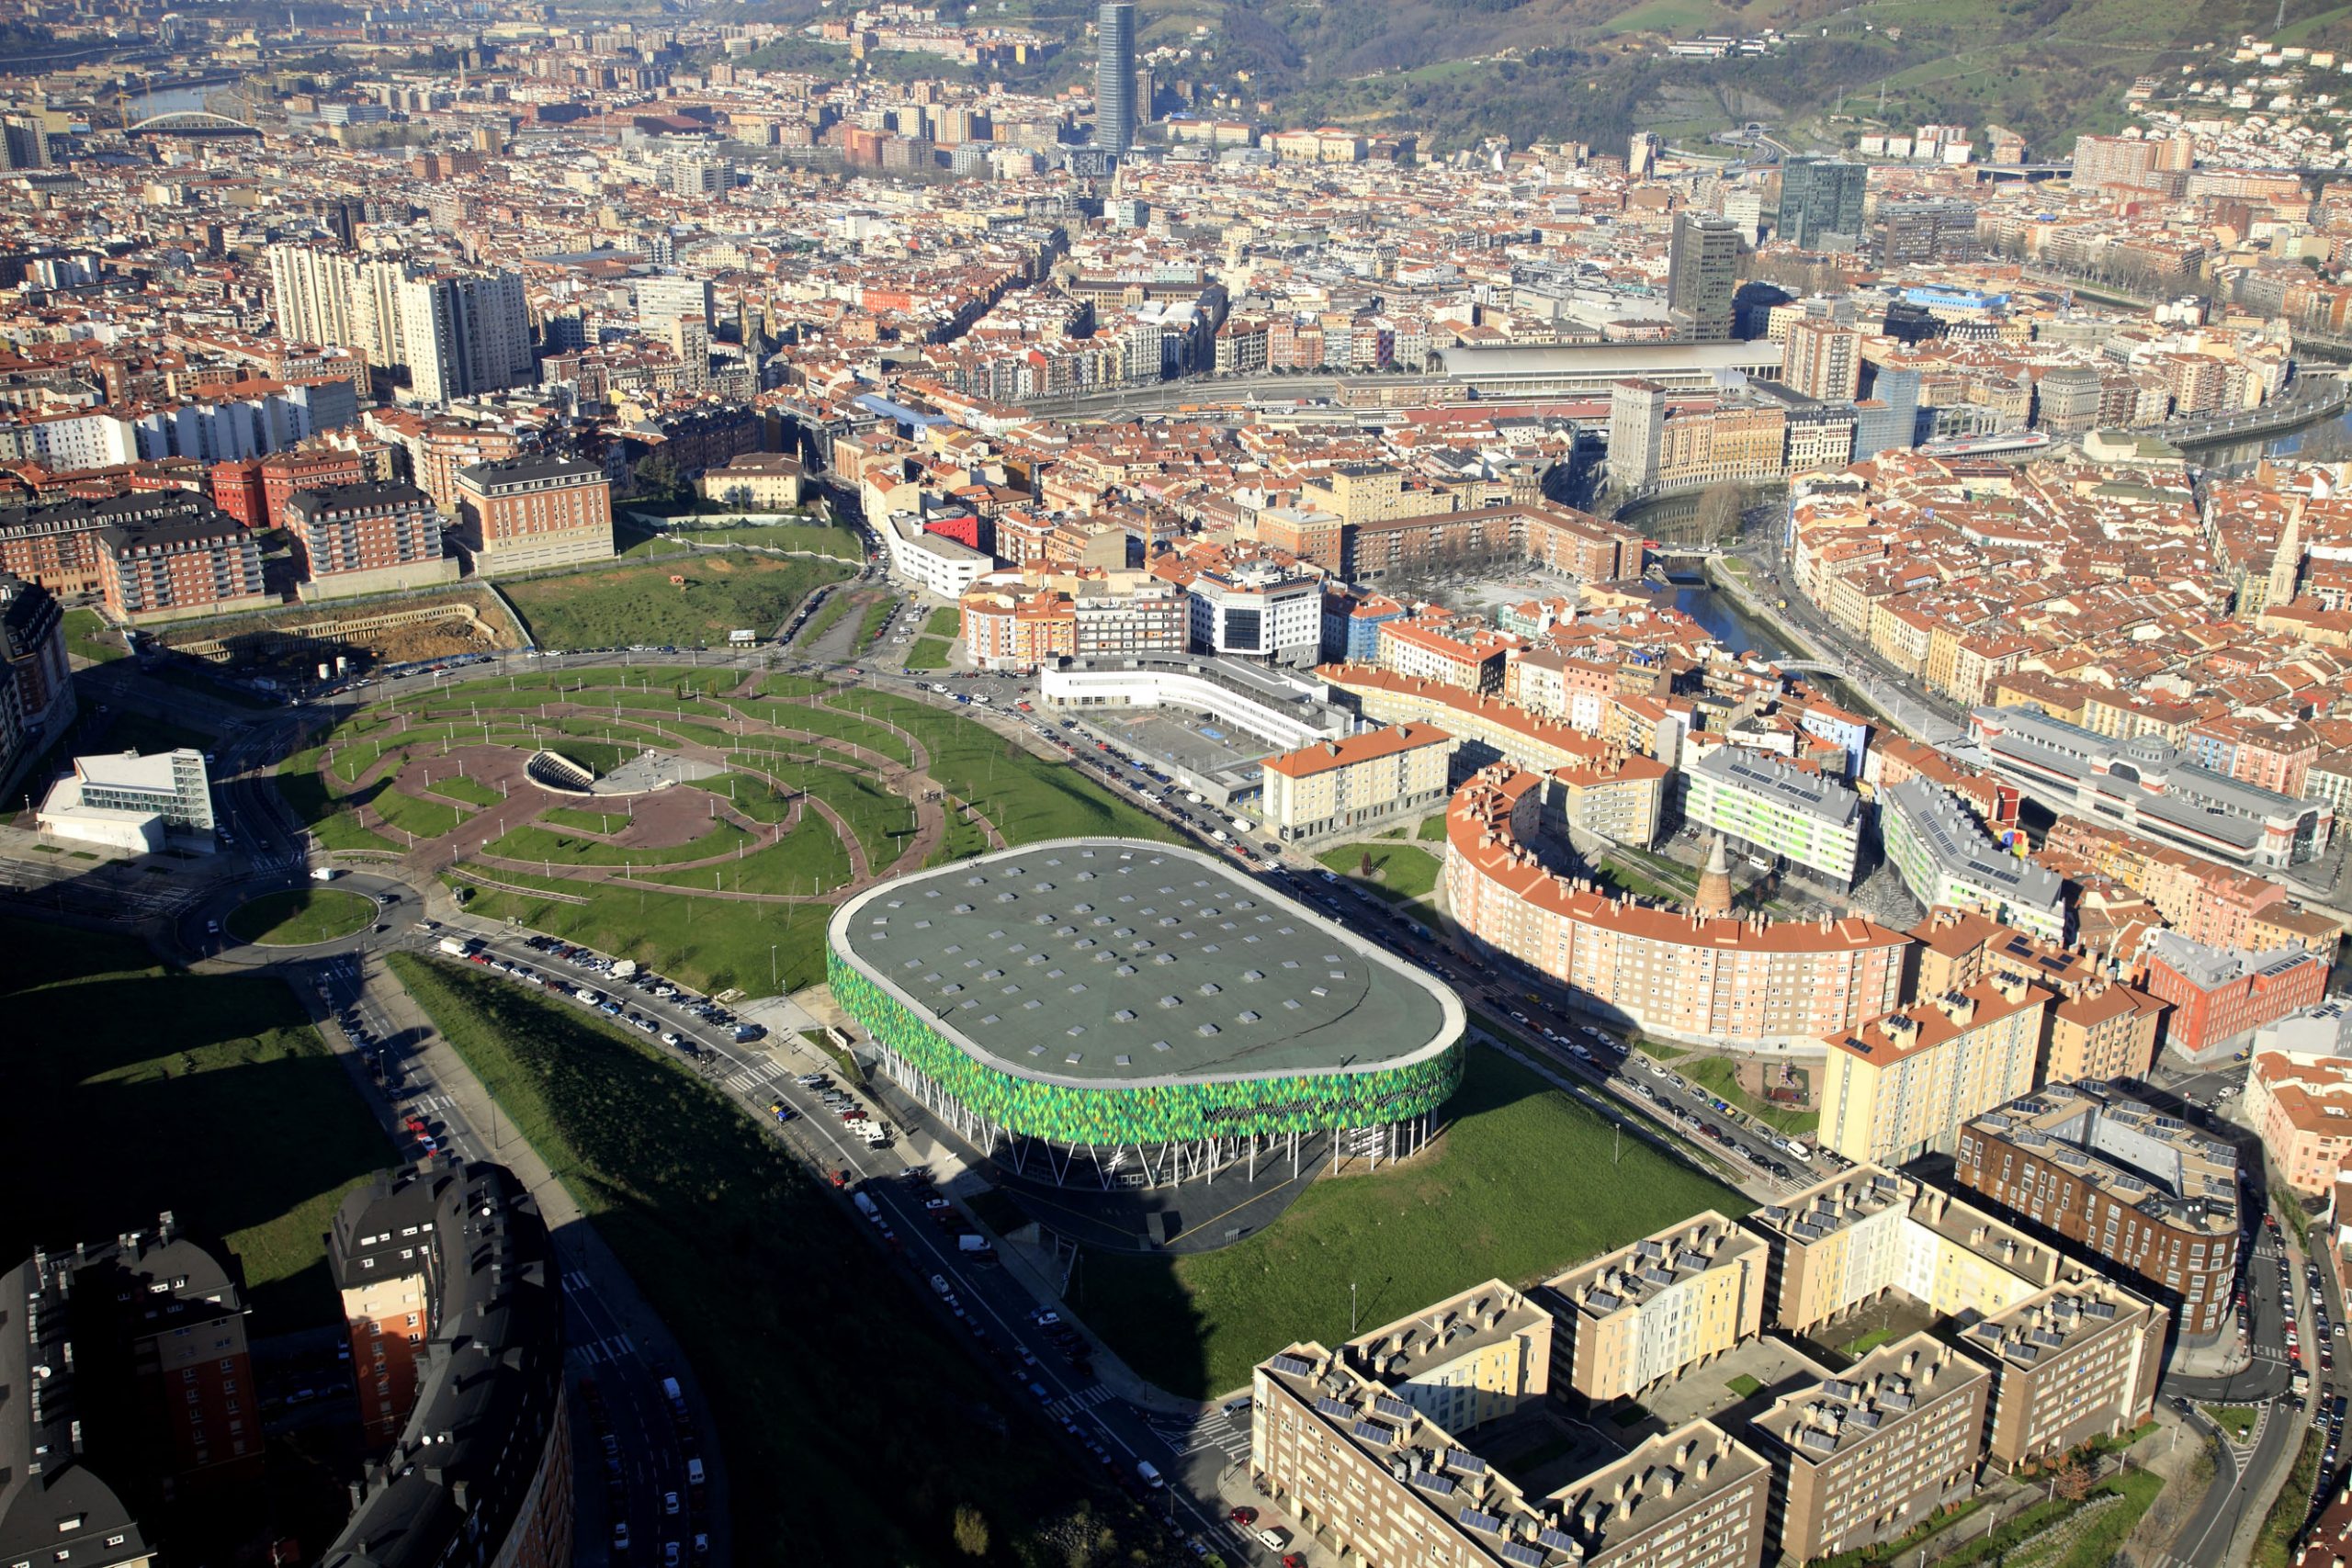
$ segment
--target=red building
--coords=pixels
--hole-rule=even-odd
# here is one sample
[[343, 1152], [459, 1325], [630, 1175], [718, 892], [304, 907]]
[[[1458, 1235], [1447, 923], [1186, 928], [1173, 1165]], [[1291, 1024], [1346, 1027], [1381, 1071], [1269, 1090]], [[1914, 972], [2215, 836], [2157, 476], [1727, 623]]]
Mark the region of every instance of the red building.
[[250, 457], [239, 460], [215, 463], [209, 473], [213, 504], [250, 530], [269, 527], [261, 458]]
[[264, 458], [261, 463], [265, 523], [259, 525], [274, 528], [287, 525], [286, 502], [295, 492], [364, 483], [371, 478], [366, 460], [358, 452], [342, 449], [285, 452]]
[[145, 521], [104, 528], [98, 535], [99, 589], [110, 612], [119, 620], [166, 620], [197, 614], [258, 608], [266, 603], [260, 551], [255, 536], [213, 507], [204, 505], [198, 511], [170, 520]]
[[976, 551], [983, 551], [987, 547], [983, 545], [984, 525], [982, 519], [975, 515], [958, 514], [934, 517], [924, 524], [924, 530], [954, 540]]
[[2199, 943], [2169, 931], [2149, 938], [2143, 988], [2174, 1009], [2166, 1020], [2166, 1045], [2194, 1060], [2237, 1050], [2263, 1025], [2324, 998], [2330, 966], [2325, 956], [2303, 947], [2284, 947], [2260, 953]]

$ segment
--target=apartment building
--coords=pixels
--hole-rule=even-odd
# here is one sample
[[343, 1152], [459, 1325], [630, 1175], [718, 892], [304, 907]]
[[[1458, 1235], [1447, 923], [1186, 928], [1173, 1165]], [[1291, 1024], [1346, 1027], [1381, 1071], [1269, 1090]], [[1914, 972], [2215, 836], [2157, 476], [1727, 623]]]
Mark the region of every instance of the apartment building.
[[63, 612], [55, 596], [39, 585], [0, 569], [0, 788], [51, 738], [62, 734], [78, 712], [63, 630]]
[[2344, 1169], [2352, 1168], [2352, 1058], [2256, 1048], [2246, 1077], [2242, 1115], [2258, 1134], [2275, 1169], [2293, 1191], [2310, 1197], [2328, 1197]]
[[360, 1416], [370, 1456], [345, 1529], [321, 1558], [327, 1568], [361, 1568], [382, 1560], [389, 1541], [419, 1562], [480, 1561], [512, 1568], [561, 1568], [572, 1560], [574, 1462], [564, 1393], [563, 1312], [551, 1241], [535, 1202], [512, 1172], [500, 1165], [446, 1160], [381, 1174], [344, 1199], [328, 1235], [328, 1267], [343, 1300]]
[[398, 591], [458, 580], [458, 561], [444, 551], [441, 517], [423, 491], [405, 484], [351, 484], [300, 491], [288, 498], [284, 514], [303, 581], [297, 589], [306, 600]]
[[2050, 1461], [2090, 1440], [2134, 1428], [2153, 1414], [2166, 1329], [2165, 1320], [2152, 1303], [2094, 1270], [2075, 1269], [2058, 1285], [1968, 1325], [1960, 1336], [1966, 1348], [1991, 1371], [1992, 1383], [1986, 1448], [1992, 1461], [2013, 1472], [2028, 1462]]
[[1647, 849], [1657, 837], [1668, 770], [1653, 757], [1612, 746], [1601, 757], [1554, 769], [1544, 778], [1542, 829], [1560, 841], [1571, 841], [1571, 832], [1586, 833], [1617, 843]]
[[1344, 739], [1330, 739], [1262, 760], [1260, 766], [1263, 785], [1259, 812], [1265, 825], [1285, 841], [1311, 839], [1403, 818], [1415, 818], [1442, 807], [1448, 797], [1453, 738], [1431, 725], [1404, 725], [1364, 731]]
[[1769, 1250], [1762, 1242], [1717, 1212], [1709, 1211], [1544, 1281], [1536, 1298], [1554, 1314], [1552, 1388], [1556, 1392], [1573, 1391], [1596, 1405], [1639, 1393], [1744, 1342], [1761, 1331]]
[[2001, 850], [1953, 795], [1923, 775], [1913, 775], [1880, 793], [1883, 851], [1913, 895], [1925, 908], [1953, 907], [1977, 909], [2000, 921], [2053, 942], [2065, 939], [2067, 924], [2064, 878], [2029, 860]]
[[1963, 1122], [2030, 1090], [2039, 1055], [2043, 1014], [2052, 995], [2005, 968], [1964, 989], [1924, 998], [1910, 1007], [1871, 1021], [1859, 1030], [1827, 1036], [1819, 1141], [1851, 1162], [1900, 1165], [1928, 1152], [1951, 1153]]
[[2055, 995], [2046, 1012], [2035, 1082], [2065, 1082], [2086, 1078], [2106, 1079], [2143, 1075], [2154, 1062], [2166, 1005], [2144, 991], [2115, 980], [2107, 965], [2084, 953], [2011, 927], [1973, 909], [1938, 908], [1910, 933], [1917, 942], [1916, 994], [1932, 996], [1966, 988], [1999, 967], [2024, 973]]
[[2184, 1340], [2208, 1343], [2230, 1325], [2239, 1252], [2239, 1179], [2234, 1148], [2106, 1085], [2051, 1085], [1970, 1120], [1956, 1141], [1954, 1176], [1959, 1184], [2086, 1255], [2143, 1282], [2147, 1293], [2168, 1307]]
[[2165, 1025], [2166, 1047], [2194, 1062], [2219, 1061], [2245, 1046], [2259, 1028], [2319, 1002], [2326, 992], [2330, 964], [2328, 958], [2303, 946], [2283, 946], [2261, 953], [2197, 942], [2172, 931], [2154, 932], [2145, 942], [2142, 982], [2148, 994], [2172, 1006]]
[[33, 1255], [0, 1274], [6, 1293], [0, 1313], [1, 1451], [15, 1457], [0, 1472], [0, 1562], [74, 1564], [75, 1568], [145, 1568], [156, 1559], [141, 1517], [154, 1517], [167, 1501], [253, 1481], [260, 1472], [265, 1445], [239, 1280], [215, 1253], [186, 1237], [167, 1210], [153, 1230], [129, 1230], [106, 1242]]
[[[1760, 1456], [1719, 1428], [1700, 1421], [1654, 1438], [1623, 1457], [1546, 1495], [1532, 1496], [1405, 1396], [1411, 1385], [1394, 1387], [1362, 1370], [1357, 1351], [1338, 1353], [1310, 1342], [1294, 1345], [1258, 1366], [1253, 1376], [1250, 1466], [1257, 1484], [1324, 1549], [1380, 1568], [1501, 1568], [1506, 1565], [1582, 1563], [1593, 1568], [1702, 1563], [1713, 1568], [1758, 1568], [1770, 1483]], [[1420, 1315], [1441, 1335], [1475, 1337], [1496, 1332], [1507, 1309], [1493, 1306], [1465, 1321], [1449, 1303]], [[1540, 1380], [1543, 1367], [1531, 1357], [1521, 1372]]]
[[1799, 1563], [1894, 1539], [1973, 1492], [1989, 1402], [1991, 1373], [1979, 1362], [1921, 1331], [1881, 1347], [1813, 1390], [1787, 1394], [1750, 1425], [1752, 1438], [1773, 1471], [1767, 1548]]
[[257, 538], [207, 503], [178, 518], [110, 525], [97, 538], [98, 587], [109, 614], [117, 619], [144, 625], [263, 607], [268, 603]]
[[1739, 849], [1754, 856], [1776, 857], [1813, 871], [1843, 887], [1854, 879], [1863, 818], [1857, 793], [1838, 781], [1765, 753], [1725, 744], [1710, 750], [1685, 769], [1684, 817], [1692, 824], [1724, 833]]
[[1579, 1478], [1550, 1496], [1560, 1505], [1570, 1555], [1560, 1561], [1585, 1568], [1743, 1568], [1762, 1562], [1770, 1490], [1769, 1469], [1757, 1452], [1712, 1422], [1702, 1420], [1649, 1438], [1619, 1461]]
[[1189, 629], [1193, 651], [1263, 658], [1284, 663], [1311, 663], [1321, 649], [1322, 580], [1266, 561], [1245, 561], [1222, 569], [1197, 572], [1184, 585], [1189, 600]]
[[1792, 322], [1784, 340], [1781, 381], [1792, 390], [1810, 399], [1849, 402], [1858, 393], [1862, 356], [1863, 333], [1851, 324], [1807, 318]]
[[1826, 1339], [1828, 1327], [1891, 1291], [1947, 1317], [1994, 1314], [2046, 1289], [2057, 1279], [2062, 1262], [2055, 1249], [1987, 1213], [1906, 1176], [1863, 1164], [1754, 1211], [1744, 1223], [1770, 1246], [1770, 1325], [1788, 1333]]
[[1348, 1341], [1341, 1348], [1348, 1363], [1430, 1419], [1459, 1436], [1510, 1416], [1544, 1397], [1553, 1359], [1554, 1321], [1549, 1312], [1498, 1280], [1489, 1280]]
[[457, 540], [472, 557], [476, 574], [491, 576], [608, 558], [616, 554], [608, 481], [601, 466], [577, 458], [545, 455], [529, 455], [465, 467], [457, 476], [458, 513]]
[[1505, 657], [1517, 644], [1484, 627], [1416, 619], [1390, 621], [1379, 627], [1377, 659], [1380, 667], [1407, 679], [1430, 681], [1483, 694], [1498, 694], [1502, 689]]
[[1811, 1047], [1828, 1029], [1851, 1029], [1894, 1007], [1900, 995], [1908, 938], [1858, 917], [1809, 922], [1702, 917], [1638, 904], [1555, 871], [1537, 852], [1544, 801], [1540, 775], [1498, 765], [1467, 780], [1450, 802], [1446, 825], [1446, 886], [1451, 915], [1473, 939], [1565, 981], [1589, 1008], [1666, 1039]]

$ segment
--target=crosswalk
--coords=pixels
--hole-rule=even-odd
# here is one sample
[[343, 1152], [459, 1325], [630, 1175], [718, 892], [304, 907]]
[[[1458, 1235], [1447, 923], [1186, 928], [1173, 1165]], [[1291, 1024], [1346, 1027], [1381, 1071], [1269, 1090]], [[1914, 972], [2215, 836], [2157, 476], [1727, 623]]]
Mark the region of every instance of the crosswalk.
[[1180, 1422], [1164, 1424], [1157, 1420], [1150, 1423], [1151, 1428], [1180, 1458], [1204, 1451], [1218, 1453], [1228, 1463], [1249, 1452], [1251, 1445], [1250, 1428], [1247, 1421], [1238, 1423], [1220, 1413], [1188, 1425]]
[[725, 1080], [726, 1089], [733, 1092], [749, 1094], [775, 1083], [782, 1075], [778, 1067], [758, 1063], [748, 1063], [729, 1075]]
[[1051, 1402], [1045, 1406], [1047, 1415], [1057, 1420], [1075, 1416], [1079, 1412], [1102, 1404], [1114, 1397], [1111, 1390], [1104, 1384], [1096, 1382], [1066, 1398]]
[[636, 1355], [636, 1347], [629, 1336], [622, 1334], [568, 1348], [565, 1353], [567, 1363], [575, 1368], [586, 1368], [619, 1360]]

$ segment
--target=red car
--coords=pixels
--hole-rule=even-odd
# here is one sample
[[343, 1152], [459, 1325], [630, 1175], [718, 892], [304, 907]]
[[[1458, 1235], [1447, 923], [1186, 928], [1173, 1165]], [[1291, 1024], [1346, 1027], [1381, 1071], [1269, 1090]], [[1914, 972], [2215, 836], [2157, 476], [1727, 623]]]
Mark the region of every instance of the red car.
[[854, 1173], [847, 1169], [837, 1169], [831, 1177], [831, 1185], [836, 1189], [846, 1189], [854, 1179]]
[[1294, 1552], [1285, 1554], [1282, 1560], [1282, 1568], [1307, 1568], [1306, 1559], [1302, 1554]]
[[404, 1126], [413, 1134], [424, 1134], [429, 1132], [428, 1124], [420, 1117], [415, 1115], [408, 1115], [404, 1121]]
[[1258, 1517], [1258, 1511], [1252, 1507], [1243, 1506], [1233, 1508], [1228, 1515], [1229, 1521], [1239, 1526], [1248, 1527], [1254, 1524]]

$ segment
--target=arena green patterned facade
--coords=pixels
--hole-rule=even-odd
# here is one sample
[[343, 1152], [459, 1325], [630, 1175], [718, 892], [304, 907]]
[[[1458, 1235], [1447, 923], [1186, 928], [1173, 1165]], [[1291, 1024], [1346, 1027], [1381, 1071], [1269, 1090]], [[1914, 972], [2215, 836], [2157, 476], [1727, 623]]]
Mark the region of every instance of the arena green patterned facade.
[[1089, 840], [1031, 845], [888, 883], [843, 904], [829, 926], [829, 973], [835, 1001], [882, 1054], [886, 1071], [929, 1101], [942, 1097], [979, 1127], [1067, 1146], [1216, 1143], [1411, 1122], [1442, 1106], [1461, 1082], [1464, 1013], [1457, 998], [1431, 976], [1243, 874], [1196, 852], [1127, 840]]

